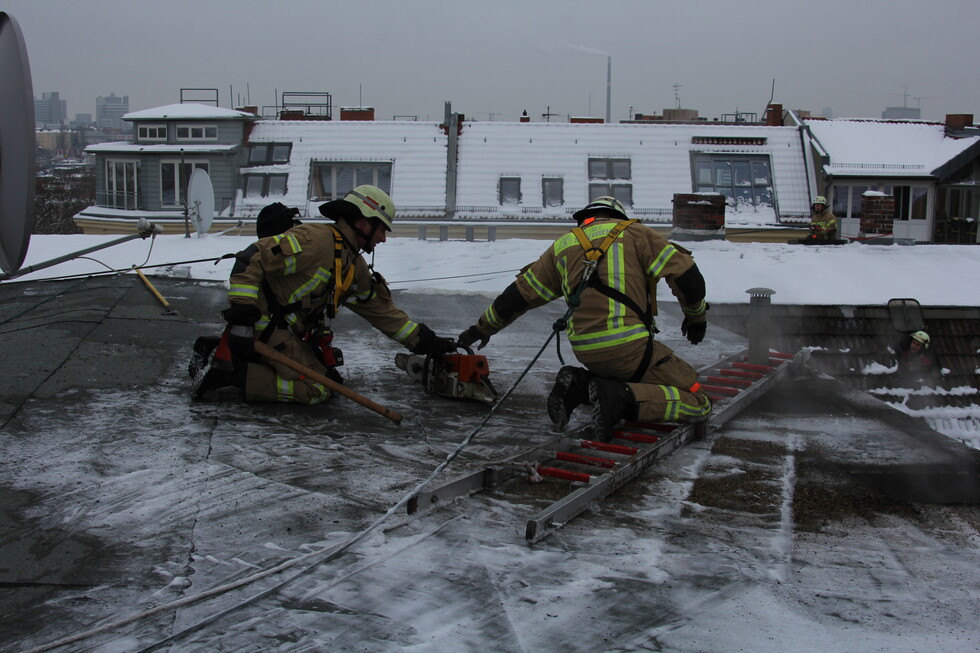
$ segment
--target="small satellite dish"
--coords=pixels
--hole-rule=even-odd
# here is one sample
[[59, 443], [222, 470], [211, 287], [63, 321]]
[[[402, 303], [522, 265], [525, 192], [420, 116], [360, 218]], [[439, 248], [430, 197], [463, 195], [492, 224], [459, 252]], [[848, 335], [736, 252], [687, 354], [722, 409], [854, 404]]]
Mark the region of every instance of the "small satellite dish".
[[0, 11], [0, 115], [0, 268], [9, 273], [19, 269], [27, 253], [33, 221], [36, 157], [36, 144], [34, 126], [33, 91], [28, 58], [22, 33], [16, 21], [7, 13]]
[[207, 171], [197, 167], [193, 172], [189, 180], [187, 193], [188, 199], [188, 212], [199, 237], [209, 231], [213, 220], [214, 212], [214, 195], [213, 186]]

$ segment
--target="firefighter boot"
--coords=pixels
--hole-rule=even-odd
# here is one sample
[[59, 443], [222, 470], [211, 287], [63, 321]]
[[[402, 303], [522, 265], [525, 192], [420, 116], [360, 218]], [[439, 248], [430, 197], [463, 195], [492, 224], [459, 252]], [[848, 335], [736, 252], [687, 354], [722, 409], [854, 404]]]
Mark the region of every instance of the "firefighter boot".
[[549, 417], [557, 429], [564, 429], [568, 422], [571, 414], [576, 407], [589, 401], [589, 385], [592, 375], [583, 368], [571, 366], [563, 366], [556, 376], [555, 384], [547, 400], [547, 408]]
[[212, 390], [231, 386], [244, 389], [246, 385], [246, 379], [248, 363], [243, 361], [235, 361], [232, 370], [224, 369], [212, 363], [203, 373], [202, 377], [197, 385], [192, 385], [192, 395], [194, 399], [202, 399], [204, 395]]
[[191, 358], [188, 365], [188, 371], [191, 378], [195, 378], [207, 365], [212, 353], [220, 342], [220, 336], [201, 336], [195, 341]]
[[627, 384], [622, 382], [608, 379], [595, 378], [589, 383], [588, 390], [589, 398], [592, 404], [592, 419], [595, 439], [604, 442], [610, 440], [614, 427], [624, 419], [634, 419], [637, 411], [637, 406], [632, 392]]

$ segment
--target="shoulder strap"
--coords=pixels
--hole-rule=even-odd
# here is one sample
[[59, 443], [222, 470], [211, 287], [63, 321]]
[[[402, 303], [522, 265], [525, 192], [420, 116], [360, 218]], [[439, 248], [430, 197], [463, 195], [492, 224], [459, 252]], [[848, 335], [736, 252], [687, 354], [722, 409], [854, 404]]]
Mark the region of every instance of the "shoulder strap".
[[572, 228], [572, 232], [576, 237], [585, 252], [586, 259], [590, 261], [595, 261], [601, 259], [618, 236], [627, 228], [637, 221], [634, 219], [631, 220], [621, 221], [614, 226], [598, 246], [593, 246], [591, 241], [581, 227]]
[[341, 295], [347, 291], [353, 280], [355, 270], [353, 265], [348, 269], [348, 273], [345, 278], [341, 279], [342, 263], [341, 252], [343, 248], [344, 241], [342, 236], [336, 228], [331, 225], [329, 225], [334, 237], [334, 272], [333, 276], [334, 282], [332, 305], [330, 312], [328, 316], [331, 320], [335, 317]]

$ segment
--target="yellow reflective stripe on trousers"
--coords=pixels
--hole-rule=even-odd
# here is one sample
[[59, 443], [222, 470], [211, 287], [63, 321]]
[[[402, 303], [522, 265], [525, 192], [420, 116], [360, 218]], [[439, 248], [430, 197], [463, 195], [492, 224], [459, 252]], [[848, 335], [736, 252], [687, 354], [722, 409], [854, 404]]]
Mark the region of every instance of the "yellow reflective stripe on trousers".
[[651, 276], [658, 277], [662, 274], [664, 268], [670, 259], [677, 251], [673, 246], [668, 244], [659, 254], [647, 270], [647, 274]]
[[277, 401], [282, 402], [292, 402], [294, 399], [294, 381], [286, 379], [276, 374], [276, 379]]
[[603, 331], [585, 334], [574, 334], [570, 326], [568, 338], [574, 351], [584, 351], [600, 349], [640, 339], [651, 337], [649, 330], [642, 324], [636, 324]]
[[237, 297], [251, 299], [257, 299], [259, 294], [259, 287], [257, 286], [246, 284], [230, 284], [228, 295], [231, 297]]
[[673, 386], [661, 385], [660, 387], [664, 392], [666, 403], [665, 413], [664, 417], [665, 421], [677, 421], [680, 399], [679, 389]]
[[418, 328], [418, 324], [409, 320], [394, 336], [395, 340], [403, 344], [409, 337], [411, 337]]
[[539, 280], [530, 269], [524, 273], [523, 277], [534, 292], [546, 302], [550, 302], [557, 298], [558, 295], [552, 291]]

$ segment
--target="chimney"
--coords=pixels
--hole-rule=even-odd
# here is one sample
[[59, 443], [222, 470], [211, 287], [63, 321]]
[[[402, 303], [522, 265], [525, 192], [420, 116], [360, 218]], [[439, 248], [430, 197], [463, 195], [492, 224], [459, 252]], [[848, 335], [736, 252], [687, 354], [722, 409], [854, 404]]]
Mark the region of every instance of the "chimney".
[[340, 107], [340, 121], [373, 121], [375, 118], [375, 109], [372, 107]]
[[530, 122], [530, 118], [527, 113], [526, 109], [525, 109], [522, 114], [520, 118], [520, 122], [523, 123], [528, 123]]
[[765, 122], [766, 126], [782, 126], [783, 122], [783, 106], [780, 104], [769, 104], [766, 110]]
[[974, 114], [946, 114], [946, 130], [955, 132], [962, 131], [967, 127], [972, 126], [974, 121]]

